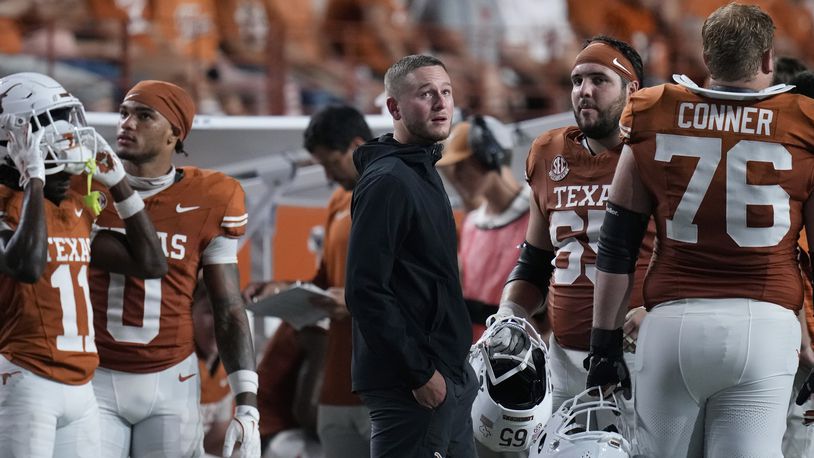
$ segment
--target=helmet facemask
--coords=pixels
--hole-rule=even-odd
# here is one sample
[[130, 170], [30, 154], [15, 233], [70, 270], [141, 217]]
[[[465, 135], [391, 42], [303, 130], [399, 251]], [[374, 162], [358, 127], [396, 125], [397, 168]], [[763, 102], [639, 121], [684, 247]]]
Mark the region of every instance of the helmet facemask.
[[92, 127], [88, 127], [84, 118], [84, 113], [81, 107], [72, 106], [53, 110], [48, 110], [38, 116], [32, 117], [32, 131], [45, 130], [40, 146], [43, 156], [47, 175], [64, 171], [64, 172], [75, 175], [82, 173], [87, 162], [94, 157], [95, 145], [95, 131]]
[[577, 458], [586, 456], [612, 458], [625, 458], [631, 455], [631, 447], [627, 437], [631, 437], [629, 429], [622, 420], [621, 412], [614, 394], [606, 395], [596, 388], [590, 388], [563, 403], [559, 410], [553, 414], [538, 442], [532, 447], [531, 458], [554, 457]]
[[472, 413], [473, 431], [477, 440], [486, 447], [497, 452], [526, 450], [536, 441], [552, 411], [552, 400], [547, 348], [535, 329], [525, 319], [514, 317], [505, 317], [492, 324], [470, 351], [470, 361], [479, 379], [480, 389], [473, 404]]

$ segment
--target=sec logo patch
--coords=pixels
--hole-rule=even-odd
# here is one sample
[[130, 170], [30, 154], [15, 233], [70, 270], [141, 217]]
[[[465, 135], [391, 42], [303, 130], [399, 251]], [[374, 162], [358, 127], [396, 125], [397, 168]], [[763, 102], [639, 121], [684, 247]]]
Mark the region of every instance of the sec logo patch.
[[557, 155], [552, 162], [550, 171], [549, 172], [549, 176], [552, 181], [560, 181], [568, 175], [570, 169], [567, 162], [562, 155]]

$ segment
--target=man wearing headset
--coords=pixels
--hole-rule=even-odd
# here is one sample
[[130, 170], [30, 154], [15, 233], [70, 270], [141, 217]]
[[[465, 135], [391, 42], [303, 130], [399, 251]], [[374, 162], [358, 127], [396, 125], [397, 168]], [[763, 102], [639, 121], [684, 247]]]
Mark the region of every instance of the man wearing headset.
[[529, 219], [529, 188], [513, 179], [509, 166], [514, 142], [511, 130], [493, 117], [476, 115], [455, 125], [444, 145], [444, 155], [435, 165], [454, 188], [469, 212], [464, 219], [459, 239], [459, 261], [464, 298], [467, 303], [473, 323], [473, 337], [476, 341], [483, 332], [486, 316], [496, 313], [505, 280], [517, 261], [517, 247], [523, 242]]

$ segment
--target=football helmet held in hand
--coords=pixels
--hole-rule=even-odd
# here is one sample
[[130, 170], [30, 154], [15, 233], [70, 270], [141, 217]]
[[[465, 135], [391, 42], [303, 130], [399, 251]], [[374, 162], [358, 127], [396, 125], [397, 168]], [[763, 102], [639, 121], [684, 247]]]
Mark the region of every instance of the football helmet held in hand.
[[84, 170], [86, 162], [93, 157], [93, 152], [86, 145], [93, 141], [95, 130], [87, 125], [83, 106], [80, 101], [69, 93], [57, 82], [48, 76], [37, 73], [26, 72], [9, 75], [0, 79], [0, 114], [5, 122], [0, 122], [0, 153], [4, 155], [8, 153], [7, 146], [12, 130], [28, 123], [32, 133], [36, 133], [40, 138], [40, 149], [45, 165], [45, 174], [48, 175], [64, 171], [73, 174], [79, 174]]
[[617, 404], [615, 394], [605, 398], [600, 390], [591, 387], [566, 402], [551, 416], [538, 440], [532, 445], [529, 458], [555, 457], [562, 458], [628, 458], [631, 454], [631, 446], [625, 435], [629, 434], [621, 420], [621, 413]]
[[539, 436], [552, 411], [552, 389], [547, 348], [537, 332], [525, 319], [509, 316], [495, 319], [470, 352], [470, 362], [479, 380], [480, 388], [472, 407], [471, 413], [475, 438], [485, 446], [494, 451], [525, 451]]

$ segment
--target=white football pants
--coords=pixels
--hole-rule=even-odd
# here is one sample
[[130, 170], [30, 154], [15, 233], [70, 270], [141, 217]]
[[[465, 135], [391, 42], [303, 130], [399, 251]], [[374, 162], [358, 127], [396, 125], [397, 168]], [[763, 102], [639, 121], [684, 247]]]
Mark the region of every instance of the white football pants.
[[800, 328], [795, 313], [775, 304], [746, 299], [689, 299], [666, 302], [652, 309], [645, 319], [639, 334], [634, 368], [636, 384], [634, 389], [638, 447], [647, 457], [782, 457], [781, 443], [785, 428], [788, 403], [797, 366], [800, 341]]
[[200, 457], [203, 453], [203, 431], [199, 409], [200, 391], [197, 357], [193, 354], [174, 366], [159, 372], [143, 374], [115, 371], [98, 367], [93, 383], [99, 405], [103, 456], [107, 458], [177, 458]]
[[100, 458], [99, 412], [91, 383], [80, 385], [68, 385], [44, 378], [12, 363], [0, 355], [0, 458]]

